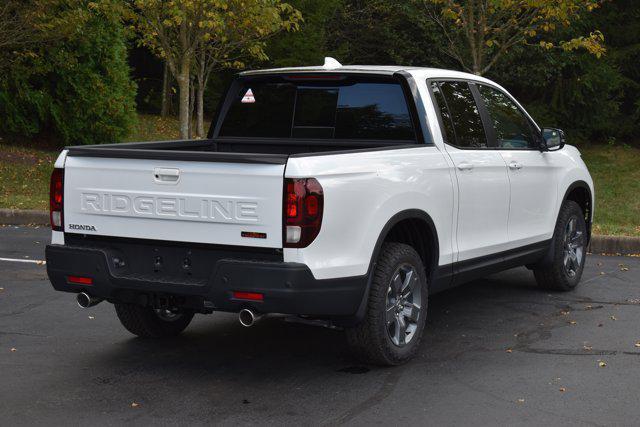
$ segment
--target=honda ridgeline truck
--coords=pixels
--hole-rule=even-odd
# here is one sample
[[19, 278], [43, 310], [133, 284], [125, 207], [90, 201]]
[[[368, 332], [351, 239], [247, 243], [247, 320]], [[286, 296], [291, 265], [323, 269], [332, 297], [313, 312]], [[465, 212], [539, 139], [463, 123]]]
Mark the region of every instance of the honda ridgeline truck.
[[263, 314], [281, 313], [341, 326], [354, 350], [370, 362], [391, 365], [407, 362], [418, 348], [425, 325], [429, 295], [488, 274], [522, 265], [532, 270], [540, 287], [568, 292], [580, 282], [594, 210], [593, 182], [577, 149], [566, 144], [562, 130], [539, 127], [516, 100], [500, 85], [476, 75], [437, 69], [391, 66], [343, 66], [329, 58], [324, 66], [241, 72], [223, 97], [206, 139], [68, 147], [58, 157], [51, 180], [52, 243], [46, 249], [47, 272], [55, 290], [77, 293], [78, 304], [86, 308], [104, 300], [114, 304], [116, 313], [125, 328], [140, 337], [165, 337], [183, 332], [196, 313], [235, 312], [246, 327]]

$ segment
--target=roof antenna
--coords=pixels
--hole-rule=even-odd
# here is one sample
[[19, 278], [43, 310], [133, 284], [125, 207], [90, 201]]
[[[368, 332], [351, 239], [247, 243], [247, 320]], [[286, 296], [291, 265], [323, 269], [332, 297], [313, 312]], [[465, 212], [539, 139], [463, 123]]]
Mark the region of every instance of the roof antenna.
[[342, 67], [342, 64], [335, 59], [331, 57], [325, 57], [324, 59], [324, 63], [323, 68], [325, 69], [329, 69], [329, 70], [338, 68]]

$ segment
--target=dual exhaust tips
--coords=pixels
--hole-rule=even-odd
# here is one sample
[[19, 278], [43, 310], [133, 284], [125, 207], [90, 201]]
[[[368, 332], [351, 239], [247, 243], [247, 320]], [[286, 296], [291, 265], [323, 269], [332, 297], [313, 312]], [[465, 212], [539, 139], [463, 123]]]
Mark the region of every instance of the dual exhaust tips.
[[[258, 314], [253, 311], [249, 309], [242, 309], [239, 313], [238, 318], [241, 325], [245, 327], [249, 327], [253, 326], [256, 322], [262, 318], [262, 315]], [[85, 292], [80, 292], [82, 293], [78, 293], [76, 298], [78, 306], [82, 308], [89, 308], [94, 306], [98, 304], [103, 301], [103, 299], [94, 297], [90, 295]]]

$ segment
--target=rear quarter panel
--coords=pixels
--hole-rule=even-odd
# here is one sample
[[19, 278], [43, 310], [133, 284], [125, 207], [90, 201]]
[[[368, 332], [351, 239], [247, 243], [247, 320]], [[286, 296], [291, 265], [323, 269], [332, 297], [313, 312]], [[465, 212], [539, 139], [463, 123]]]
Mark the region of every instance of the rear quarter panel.
[[452, 223], [454, 215], [453, 184], [449, 166], [443, 155], [436, 146], [421, 146], [414, 148], [384, 150], [290, 158], [285, 171], [285, 178], [315, 177], [324, 189], [324, 213], [320, 233], [311, 245], [302, 249], [284, 248], [284, 260], [288, 262], [300, 262], [309, 266], [316, 279], [325, 279], [363, 275], [367, 272], [377, 239], [386, 223], [397, 213], [410, 209], [420, 209], [431, 217], [435, 225], [439, 240], [439, 265], [450, 264], [453, 259], [452, 238]]

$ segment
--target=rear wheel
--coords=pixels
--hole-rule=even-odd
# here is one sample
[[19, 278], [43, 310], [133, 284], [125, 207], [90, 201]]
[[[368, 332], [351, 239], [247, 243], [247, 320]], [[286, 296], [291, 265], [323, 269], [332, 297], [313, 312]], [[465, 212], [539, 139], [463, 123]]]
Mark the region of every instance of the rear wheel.
[[194, 315], [192, 311], [181, 311], [177, 312], [164, 309], [156, 309], [130, 304], [124, 304], [116, 303], [114, 305], [118, 317], [123, 326], [131, 333], [140, 337], [151, 337], [155, 338], [179, 335], [190, 323]]
[[587, 229], [584, 214], [578, 204], [573, 201], [569, 200], [564, 202], [561, 208], [554, 233], [553, 243], [553, 260], [547, 265], [534, 269], [534, 274], [538, 285], [546, 289], [560, 291], [569, 291], [577, 286], [581, 278], [586, 257]]
[[404, 363], [411, 359], [419, 347], [425, 323], [428, 297], [426, 277], [423, 264], [419, 256], [413, 248], [405, 244], [395, 243], [385, 243], [378, 258], [371, 285], [367, 309], [364, 320], [357, 326], [346, 330], [347, 339], [350, 346], [364, 361], [384, 365], [396, 365]]

